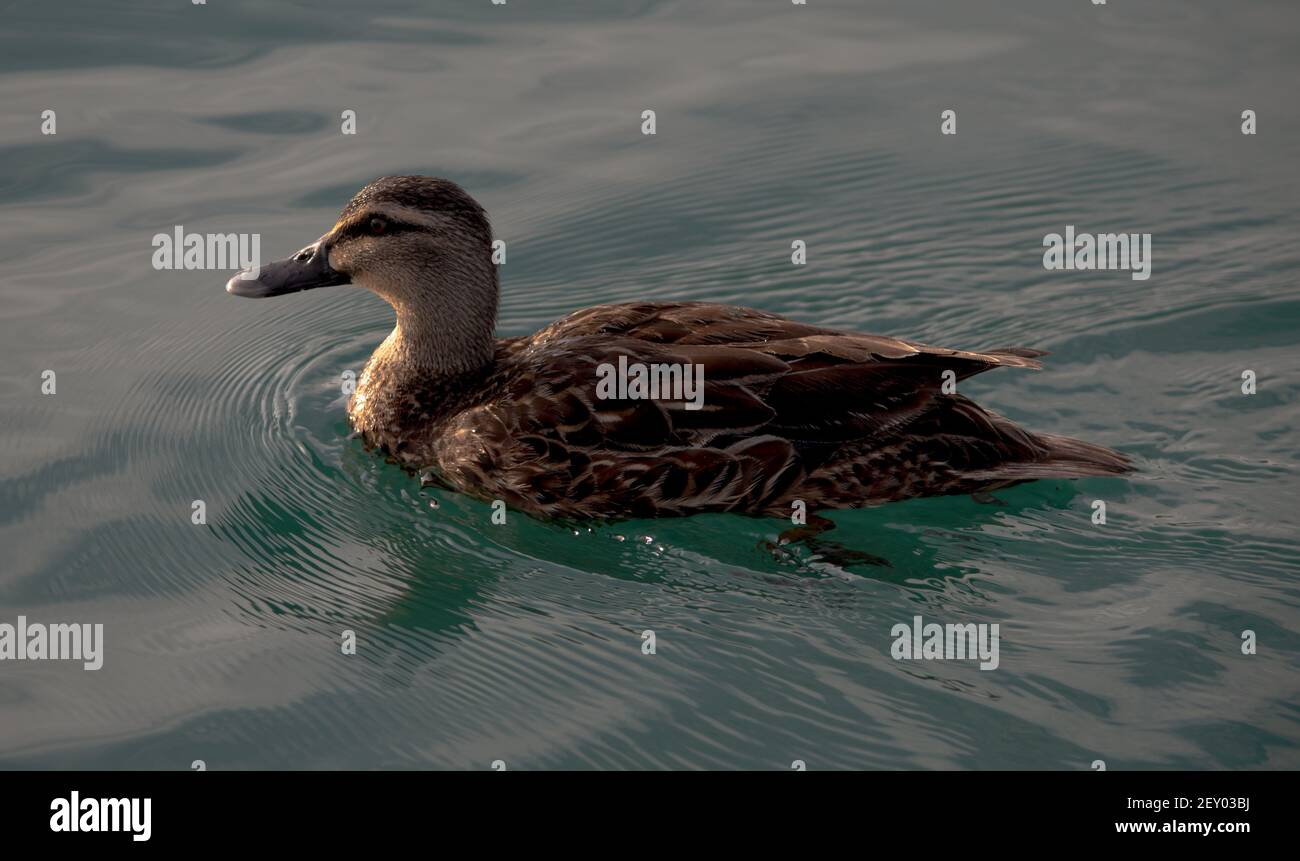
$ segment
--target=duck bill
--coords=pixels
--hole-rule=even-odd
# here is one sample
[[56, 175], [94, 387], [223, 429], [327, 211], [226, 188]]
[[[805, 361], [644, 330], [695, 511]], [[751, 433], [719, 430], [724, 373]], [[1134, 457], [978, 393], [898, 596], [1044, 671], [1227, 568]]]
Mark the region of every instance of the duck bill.
[[333, 269], [328, 262], [328, 253], [318, 243], [301, 251], [293, 257], [263, 265], [237, 274], [227, 282], [226, 291], [232, 295], [249, 298], [267, 298], [307, 290], [350, 283], [350, 277]]

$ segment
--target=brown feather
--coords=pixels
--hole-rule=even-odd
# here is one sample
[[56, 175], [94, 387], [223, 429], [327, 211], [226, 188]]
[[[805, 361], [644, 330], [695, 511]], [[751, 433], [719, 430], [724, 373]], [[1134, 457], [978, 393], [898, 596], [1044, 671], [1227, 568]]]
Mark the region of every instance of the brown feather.
[[[685, 302], [595, 306], [565, 317], [530, 337], [499, 341], [495, 363], [479, 377], [412, 386], [384, 429], [365, 428], [368, 441], [385, 447], [409, 467], [434, 467], [451, 485], [484, 498], [498, 498], [535, 515], [572, 518], [680, 515], [703, 511], [787, 514], [796, 499], [810, 509], [852, 507], [917, 496], [973, 492], [1039, 477], [1117, 474], [1130, 468], [1122, 454], [1064, 437], [1032, 434], [961, 396], [942, 393], [945, 370], [962, 379], [995, 367], [1039, 368], [1041, 351], [1018, 347], [979, 352], [932, 347], [893, 338], [829, 330], [743, 307]], [[698, 365], [704, 368], [704, 409], [689, 409], [686, 400], [602, 400], [596, 396], [599, 365], [628, 363]], [[415, 411], [435, 417], [412, 427]]]

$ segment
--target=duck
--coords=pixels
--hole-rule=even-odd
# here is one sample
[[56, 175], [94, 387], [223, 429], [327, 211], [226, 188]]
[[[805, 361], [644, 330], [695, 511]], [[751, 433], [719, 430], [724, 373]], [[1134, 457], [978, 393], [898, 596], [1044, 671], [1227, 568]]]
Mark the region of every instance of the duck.
[[[729, 512], [763, 517], [861, 507], [920, 497], [956, 494], [980, 495], [1027, 481], [1121, 475], [1132, 470], [1129, 458], [1115, 450], [1069, 437], [1031, 431], [957, 393], [953, 384], [994, 368], [1040, 369], [1042, 350], [1008, 347], [975, 352], [813, 325], [754, 308], [697, 301], [642, 301], [597, 305], [576, 311], [527, 336], [498, 338], [495, 331], [500, 287], [490, 222], [484, 208], [454, 181], [431, 176], [384, 176], [356, 192], [328, 232], [290, 257], [237, 274], [225, 286], [230, 295], [259, 299], [344, 284], [367, 289], [392, 306], [396, 324], [366, 363], [347, 406], [349, 422], [366, 447], [428, 481], [547, 520], [609, 520]], [[668, 385], [653, 398], [600, 386], [609, 367], [703, 369], [695, 399]]]

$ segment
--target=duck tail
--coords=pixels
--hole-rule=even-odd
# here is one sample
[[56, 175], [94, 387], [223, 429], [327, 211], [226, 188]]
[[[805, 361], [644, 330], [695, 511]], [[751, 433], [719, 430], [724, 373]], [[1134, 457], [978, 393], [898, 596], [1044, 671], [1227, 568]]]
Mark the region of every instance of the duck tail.
[[1035, 458], [1023, 461], [1003, 464], [988, 472], [986, 478], [998, 480], [1018, 480], [1120, 475], [1134, 471], [1131, 461], [1126, 455], [1105, 447], [1062, 435], [1038, 433], [1031, 436], [1041, 448], [1042, 454]]
[[986, 351], [987, 353], [996, 355], [1001, 354], [1033, 359], [1040, 358], [1049, 355], [1048, 351], [1022, 347], [998, 347]]
[[1000, 347], [984, 351], [986, 355], [996, 357], [1003, 364], [1011, 366], [1027, 368], [1037, 370], [1042, 368], [1041, 358], [1048, 355], [1047, 351], [1021, 347]]
[[1131, 461], [1127, 455], [1106, 447], [1066, 436], [1051, 434], [1036, 434], [1037, 438], [1048, 449], [1045, 462], [1063, 471], [1070, 470], [1071, 474], [1083, 476], [1100, 475], [1119, 475], [1135, 471]]

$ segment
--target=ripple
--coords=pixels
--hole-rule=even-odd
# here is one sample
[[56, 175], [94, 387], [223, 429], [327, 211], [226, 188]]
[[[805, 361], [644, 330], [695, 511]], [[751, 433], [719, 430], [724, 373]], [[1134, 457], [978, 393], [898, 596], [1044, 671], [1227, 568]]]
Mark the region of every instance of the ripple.
[[[626, 2], [584, 12], [484, 4], [361, 11], [330, 0], [312, 17], [235, 2], [195, 39], [196, 8], [96, 18], [95, 32], [55, 27], [46, 6], [24, 6], [0, 40], [0, 65], [43, 73], [0, 76], [10, 122], [0, 119], [6, 279], [0, 446], [0, 617], [103, 621], [110, 649], [102, 674], [25, 664], [0, 684], [0, 764], [37, 767], [280, 768], [585, 768], [905, 768], [1145, 768], [1294, 767], [1296, 681], [1296, 353], [1294, 145], [1284, 133], [1243, 140], [1226, 105], [1257, 103], [1263, 117], [1282, 117], [1296, 54], [1283, 50], [1281, 12], [1235, 17], [1202, 2], [1101, 22], [1085, 5], [1063, 12], [1021, 1], [1000, 17], [958, 4], [887, 20], [831, 4], [811, 16], [774, 6]], [[971, 349], [1019, 344], [1053, 351], [1042, 373], [991, 372], [963, 384], [971, 396], [1034, 429], [1076, 435], [1128, 451], [1140, 469], [1133, 477], [1026, 484], [997, 493], [999, 505], [946, 497], [834, 514], [836, 542], [889, 560], [889, 567], [842, 567], [803, 551], [783, 562], [762, 549], [786, 524], [727, 515], [571, 529], [512, 515], [496, 526], [481, 502], [420, 484], [349, 438], [340, 382], [392, 328], [391, 311], [371, 295], [343, 288], [252, 304], [223, 293], [224, 273], [151, 270], [149, 238], [164, 225], [262, 232], [266, 250], [288, 252], [320, 234], [361, 183], [405, 171], [452, 176], [483, 201], [508, 249], [500, 331], [521, 335], [587, 303], [702, 298], [761, 307], [813, 322]], [[1043, 270], [1041, 237], [1065, 227], [1153, 233], [1153, 276]], [[1001, 667], [892, 660], [892, 627], [919, 614], [931, 621], [1001, 625]], [[33, 119], [47, 103], [59, 107], [59, 137], [38, 143]], [[346, 106], [358, 109], [358, 135], [340, 136], [332, 118]], [[960, 134], [938, 135], [939, 110], [959, 110]], [[38, 393], [45, 368], [58, 369], [58, 396]], [[639, 134], [644, 109], [658, 111], [658, 134]], [[808, 242], [808, 265], [790, 263], [792, 240]], [[1257, 371], [1257, 394], [1240, 393], [1241, 370]], [[1258, 655], [1239, 652], [1246, 629], [1259, 634]], [[207, 524], [190, 521], [193, 501], [205, 501]]]

